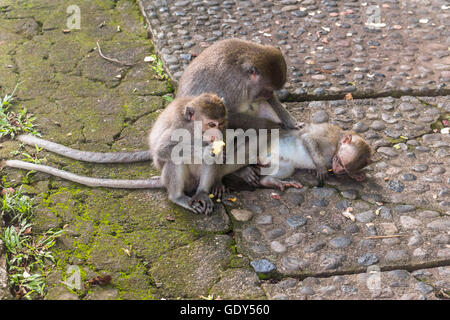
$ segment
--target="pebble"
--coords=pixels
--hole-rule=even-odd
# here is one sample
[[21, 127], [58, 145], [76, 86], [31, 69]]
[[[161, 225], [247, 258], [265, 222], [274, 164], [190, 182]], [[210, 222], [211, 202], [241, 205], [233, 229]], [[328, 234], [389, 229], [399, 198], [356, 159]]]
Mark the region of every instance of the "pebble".
[[267, 238], [270, 240], [273, 240], [285, 234], [285, 230], [281, 228], [275, 228], [270, 230], [265, 233]]
[[330, 270], [339, 268], [342, 264], [344, 260], [345, 262], [346, 257], [345, 255], [332, 253], [327, 253], [320, 256], [320, 266], [324, 267], [325, 270]]
[[350, 190], [345, 190], [341, 192], [342, 196], [347, 199], [354, 200], [357, 198], [358, 194], [356, 190], [352, 189]]
[[285, 241], [286, 245], [290, 247], [294, 246], [298, 244], [304, 239], [306, 238], [306, 235], [302, 233], [294, 233], [294, 234], [286, 238]]
[[299, 291], [299, 292], [301, 295], [310, 296], [315, 294], [315, 292], [311, 287], [306, 286], [302, 287]]
[[416, 210], [416, 207], [412, 205], [398, 205], [393, 208], [395, 213], [405, 213], [412, 212]]
[[329, 116], [327, 112], [322, 110], [316, 112], [311, 115], [311, 119], [313, 123], [323, 123], [328, 122], [329, 118]]
[[309, 265], [309, 263], [305, 261], [292, 256], [285, 256], [281, 261], [283, 267], [290, 271], [294, 271], [301, 270], [305, 268]]
[[412, 167], [412, 169], [413, 171], [418, 172], [424, 172], [428, 170], [428, 165], [424, 164], [419, 164]]
[[326, 243], [321, 241], [320, 242], [316, 242], [309, 245], [304, 248], [304, 252], [307, 253], [311, 253], [316, 252], [320, 250], [325, 247]]
[[282, 253], [286, 252], [287, 249], [285, 245], [282, 244], [278, 241], [272, 241], [271, 244], [271, 248], [274, 252], [278, 253]]
[[364, 223], [368, 223], [374, 220], [375, 220], [376, 216], [374, 212], [370, 210], [360, 213], [356, 214], [355, 217], [358, 222]]
[[415, 229], [421, 226], [422, 222], [419, 220], [406, 215], [400, 217], [400, 222], [403, 228], [406, 229]]
[[352, 241], [350, 237], [346, 236], [340, 236], [342, 237], [337, 237], [329, 241], [329, 245], [334, 248], [339, 249], [345, 248], [349, 246]]
[[450, 218], [442, 218], [433, 221], [427, 224], [427, 228], [428, 228], [435, 231], [440, 231], [444, 232], [446, 231], [450, 231]]
[[402, 261], [406, 261], [410, 258], [405, 250], [391, 250], [387, 252], [384, 258], [387, 263], [398, 262]]
[[398, 153], [394, 148], [390, 147], [379, 147], [377, 150], [377, 152], [381, 153], [390, 157], [394, 157], [398, 156]]
[[403, 191], [404, 189], [404, 184], [399, 181], [395, 180], [391, 180], [387, 182], [387, 188], [391, 190], [399, 193]]
[[276, 270], [276, 268], [274, 264], [268, 260], [266, 259], [262, 259], [258, 260], [255, 260], [250, 262], [250, 264], [257, 273], [269, 273], [275, 270]]
[[414, 257], [422, 259], [426, 257], [427, 253], [421, 248], [417, 248], [413, 251], [413, 255]]
[[398, 233], [398, 230], [395, 224], [393, 223], [381, 223], [380, 225], [382, 228], [384, 232], [384, 235], [393, 235]]
[[249, 221], [251, 220], [253, 216], [253, 212], [243, 209], [233, 209], [232, 208], [231, 213], [236, 220], [242, 222]]
[[379, 261], [375, 253], [365, 253], [365, 254], [358, 258], [357, 260], [358, 264], [365, 266], [369, 266], [375, 264]]
[[267, 225], [272, 224], [272, 221], [273, 219], [271, 215], [261, 215], [263, 216], [258, 216], [255, 221], [258, 224], [263, 225]]
[[423, 282], [419, 281], [415, 286], [415, 289], [426, 295], [434, 291], [434, 288], [431, 286]]
[[301, 216], [292, 216], [294, 217], [287, 218], [286, 221], [287, 225], [291, 228], [295, 229], [306, 224], [307, 221], [306, 218], [305, 218]]

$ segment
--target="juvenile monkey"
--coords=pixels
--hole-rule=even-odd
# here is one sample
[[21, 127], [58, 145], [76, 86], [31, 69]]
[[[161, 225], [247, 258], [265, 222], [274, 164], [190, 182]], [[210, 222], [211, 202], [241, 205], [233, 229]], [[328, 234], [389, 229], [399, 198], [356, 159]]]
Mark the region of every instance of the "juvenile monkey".
[[230, 118], [234, 117], [233, 113], [246, 113], [269, 119], [275, 122], [281, 122], [285, 128], [296, 128], [296, 121], [280, 103], [274, 92], [282, 88], [286, 81], [286, 75], [287, 69], [285, 60], [280, 50], [275, 47], [237, 39], [226, 39], [215, 43], [203, 51], [191, 62], [183, 73], [179, 81], [177, 97], [194, 96], [206, 92], [212, 92], [223, 98]]
[[[177, 98], [167, 106], [157, 119], [149, 135], [149, 139], [155, 165], [161, 172], [161, 176], [155, 177], [145, 180], [123, 180], [91, 178], [77, 175], [47, 166], [34, 164], [15, 160], [8, 160], [1, 163], [1, 167], [6, 166], [43, 172], [86, 185], [119, 188], [167, 188], [168, 196], [171, 201], [189, 210], [199, 213], [211, 213], [214, 205], [208, 195], [210, 191], [202, 188], [202, 184], [210, 174], [207, 163], [193, 164], [187, 163], [175, 164], [171, 158], [172, 150], [179, 141], [172, 141], [172, 133], [178, 129], [185, 129], [190, 134], [189, 138], [194, 137], [194, 122], [199, 121], [201, 128], [201, 134], [209, 132], [209, 141], [203, 142], [203, 134], [200, 138], [202, 146], [222, 137], [226, 122], [226, 109], [221, 99], [215, 95], [206, 93], [196, 97], [189, 97]], [[193, 147], [194, 141], [184, 141], [189, 147]], [[187, 195], [194, 195], [193, 199]]]
[[[206, 145], [217, 139], [222, 139], [226, 124], [226, 109], [222, 99], [214, 94], [205, 93], [195, 98], [189, 97], [176, 98], [177, 104], [172, 103], [160, 114], [149, 135], [150, 151], [153, 156], [154, 164], [161, 172], [161, 182], [168, 191], [169, 200], [185, 208], [195, 212], [209, 214], [213, 209], [213, 203], [209, 196], [209, 189], [203, 188], [203, 184], [210, 174], [210, 166], [201, 159], [196, 165], [193, 157], [190, 163], [175, 164], [171, 157], [173, 148], [180, 142], [171, 140], [173, 130], [182, 128], [189, 131], [191, 137], [195, 138], [194, 133], [194, 126], [196, 122], [201, 125], [202, 141], [205, 135], [209, 134]], [[192, 147], [195, 142], [189, 139], [188, 144], [195, 158], [196, 154]], [[192, 198], [187, 195], [195, 194]]]
[[[361, 170], [371, 162], [372, 150], [366, 141], [361, 137], [353, 132], [345, 131], [334, 125], [328, 124], [309, 124], [300, 130], [285, 130], [280, 128], [279, 151], [279, 158], [275, 157], [269, 152], [265, 154], [260, 154], [259, 161], [263, 164], [276, 161], [278, 166], [270, 173], [257, 179], [254, 170], [241, 170], [234, 173], [253, 186], [261, 186], [272, 188], [299, 187], [297, 183], [290, 181], [282, 181], [294, 173], [295, 169], [315, 169], [321, 186], [330, 169], [337, 175], [346, 174], [358, 181], [365, 181], [365, 175]], [[241, 128], [245, 129], [251, 124], [252, 128], [262, 129], [266, 128], [274, 129], [274, 123], [263, 119], [257, 120], [247, 115], [240, 115], [229, 120], [228, 128]]]

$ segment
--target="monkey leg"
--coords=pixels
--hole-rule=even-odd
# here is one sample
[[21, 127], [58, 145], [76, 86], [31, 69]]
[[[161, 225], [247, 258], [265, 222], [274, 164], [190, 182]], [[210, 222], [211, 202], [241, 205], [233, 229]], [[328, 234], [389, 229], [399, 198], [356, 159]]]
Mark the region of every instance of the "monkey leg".
[[[199, 199], [198, 203], [194, 203], [193, 198], [189, 197], [184, 193], [187, 184], [192, 184], [188, 166], [183, 164], [177, 165], [170, 161], [167, 161], [164, 166], [162, 170], [162, 180], [168, 192], [168, 197], [170, 201], [186, 209], [199, 214], [206, 213], [207, 207], [212, 213], [212, 207], [210, 210], [203, 198]], [[212, 201], [208, 196], [208, 200], [212, 203]]]
[[298, 188], [302, 188], [303, 186], [302, 184], [294, 180], [288, 181], [281, 180], [277, 178], [269, 176], [266, 176], [262, 178], [261, 177], [260, 182], [261, 186], [263, 186], [267, 188], [279, 188], [282, 192], [286, 188], [291, 188], [289, 187]]

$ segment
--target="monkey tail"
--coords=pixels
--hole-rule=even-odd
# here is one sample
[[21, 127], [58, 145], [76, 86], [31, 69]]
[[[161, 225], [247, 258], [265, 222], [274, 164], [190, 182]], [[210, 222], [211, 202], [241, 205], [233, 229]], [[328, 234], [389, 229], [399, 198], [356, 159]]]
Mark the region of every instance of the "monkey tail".
[[123, 188], [121, 189], [147, 189], [162, 188], [164, 187], [159, 176], [156, 176], [149, 179], [131, 180], [110, 179], [94, 178], [79, 175], [44, 165], [40, 165], [17, 160], [7, 160], [1, 162], [0, 169], [6, 166], [20, 169], [31, 170], [42, 172], [87, 186], [94, 187]]
[[66, 157], [82, 161], [96, 163], [132, 163], [153, 160], [149, 150], [132, 152], [113, 152], [107, 153], [82, 151], [74, 149], [46, 140], [38, 138], [32, 135], [26, 134], [28, 135], [21, 135], [17, 137], [18, 140], [28, 145], [37, 146]]

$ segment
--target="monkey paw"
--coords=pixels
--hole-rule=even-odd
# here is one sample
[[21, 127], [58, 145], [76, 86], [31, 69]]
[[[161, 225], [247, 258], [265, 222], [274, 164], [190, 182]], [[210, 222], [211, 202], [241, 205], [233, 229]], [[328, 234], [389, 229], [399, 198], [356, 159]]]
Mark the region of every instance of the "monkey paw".
[[218, 183], [212, 187], [211, 192], [216, 198], [221, 199], [224, 193], [229, 192], [228, 188], [224, 187], [226, 186], [221, 183]]
[[319, 180], [319, 185], [320, 187], [324, 185], [324, 182], [326, 178], [328, 175], [328, 171], [325, 167], [323, 168], [318, 168], [316, 172], [317, 179]]
[[207, 215], [213, 212], [214, 204], [206, 192], [200, 192], [195, 195], [191, 198], [190, 205], [195, 212], [200, 214], [202, 213]]
[[260, 169], [257, 167], [248, 166], [244, 168], [243, 168], [235, 173], [237, 175], [243, 179], [247, 184], [251, 186], [256, 187], [260, 186]]

